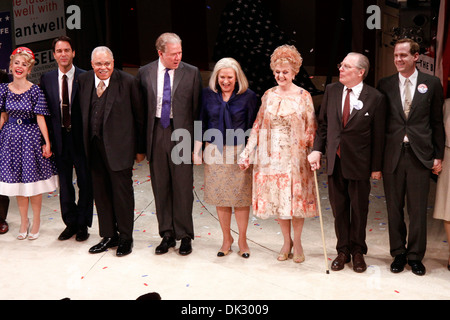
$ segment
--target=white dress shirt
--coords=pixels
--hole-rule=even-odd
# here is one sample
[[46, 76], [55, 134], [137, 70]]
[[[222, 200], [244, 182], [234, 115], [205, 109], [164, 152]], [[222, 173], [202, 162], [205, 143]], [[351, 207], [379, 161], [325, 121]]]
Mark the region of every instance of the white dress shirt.
[[[162, 104], [164, 85], [164, 80], [166, 69], [159, 59], [158, 65], [157, 78], [157, 98], [156, 113], [156, 117], [159, 118], [161, 117]], [[174, 75], [175, 71], [175, 70], [171, 69], [169, 72], [171, 83], [171, 88], [173, 88]], [[171, 107], [170, 118], [173, 118], [173, 112]]]
[[[417, 69], [415, 69], [414, 73], [408, 78], [411, 82], [410, 87], [411, 101], [413, 101], [414, 95], [416, 90], [418, 73]], [[404, 109], [405, 99], [405, 90], [406, 78], [399, 73], [399, 85], [403, 109]], [[407, 135], [405, 135], [404, 140], [404, 142], [409, 142]]]
[[96, 74], [95, 76], [95, 88], [97, 89], [98, 86], [101, 81], [103, 81], [105, 85], [105, 91], [108, 88], [110, 80], [110, 78], [109, 78], [105, 80], [100, 80], [97, 76]]
[[[411, 100], [413, 100], [415, 92], [415, 90], [417, 86], [417, 82], [418, 72], [416, 68], [414, 72], [409, 78], [410, 82], [411, 82], [410, 86]], [[406, 78], [399, 73], [399, 85], [401, 96], [402, 106], [404, 106], [405, 100], [405, 82], [407, 78]]]
[[[350, 93], [350, 114], [351, 114], [354, 108], [361, 104], [359, 101], [359, 97], [363, 88], [363, 82], [360, 82], [360, 83], [349, 89], [353, 89]], [[345, 100], [347, 95], [347, 91], [348, 87], [344, 85], [342, 100], [342, 112], [343, 112]]]

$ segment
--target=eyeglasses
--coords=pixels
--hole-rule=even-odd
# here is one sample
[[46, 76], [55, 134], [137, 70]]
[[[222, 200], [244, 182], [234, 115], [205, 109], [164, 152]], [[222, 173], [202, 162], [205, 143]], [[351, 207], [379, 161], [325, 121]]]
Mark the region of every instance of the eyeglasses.
[[95, 62], [94, 65], [96, 67], [104, 67], [109, 68], [112, 64], [112, 62], [107, 62], [103, 63], [99, 62]]
[[345, 70], [352, 69], [352, 68], [356, 68], [356, 67], [348, 65], [348, 64], [339, 63], [337, 66], [338, 69], [342, 69], [341, 68]]

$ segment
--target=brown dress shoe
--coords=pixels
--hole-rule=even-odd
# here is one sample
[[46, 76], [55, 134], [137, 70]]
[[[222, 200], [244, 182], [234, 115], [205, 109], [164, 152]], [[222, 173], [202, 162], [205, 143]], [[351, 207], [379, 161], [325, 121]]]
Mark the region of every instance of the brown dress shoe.
[[4, 234], [8, 232], [9, 228], [9, 227], [7, 222], [3, 220], [4, 221], [0, 221], [0, 234]]
[[355, 253], [357, 254], [353, 255], [353, 270], [358, 273], [362, 273], [362, 272], [366, 271], [367, 267], [366, 263], [365, 263], [363, 255], [360, 253]]
[[343, 269], [346, 263], [350, 262], [350, 257], [345, 254], [341, 252], [340, 252], [333, 262], [332, 261], [331, 269], [334, 271], [338, 271]]

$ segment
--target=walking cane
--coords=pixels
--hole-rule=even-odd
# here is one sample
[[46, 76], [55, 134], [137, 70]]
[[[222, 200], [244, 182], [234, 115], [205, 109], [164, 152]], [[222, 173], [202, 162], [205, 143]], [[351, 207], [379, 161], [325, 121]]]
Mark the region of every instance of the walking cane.
[[322, 237], [323, 246], [324, 254], [326, 269], [326, 273], [329, 274], [329, 267], [325, 241], [322, 214], [320, 196], [319, 191], [317, 174], [317, 170], [314, 170], [315, 184], [316, 188], [317, 202], [318, 205], [320, 222]]

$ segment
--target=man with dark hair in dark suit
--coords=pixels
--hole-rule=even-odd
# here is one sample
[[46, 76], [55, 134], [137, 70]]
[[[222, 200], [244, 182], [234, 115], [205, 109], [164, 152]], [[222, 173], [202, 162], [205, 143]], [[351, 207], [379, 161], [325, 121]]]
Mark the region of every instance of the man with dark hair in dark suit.
[[[0, 195], [0, 234], [4, 234], [8, 232], [9, 228], [8, 224], [6, 220], [9, 207], [9, 203], [10, 201], [8, 196]], [[1, 70], [0, 71], [0, 83], [6, 83], [10, 82], [9, 77], [7, 73]]]
[[[67, 240], [76, 235], [76, 241], [84, 241], [89, 238], [88, 228], [92, 226], [93, 212], [93, 196], [91, 179], [86, 160], [83, 143], [81, 117], [78, 95], [78, 76], [85, 71], [73, 65], [75, 54], [71, 38], [62, 36], [53, 41], [52, 48], [54, 57], [58, 65], [58, 69], [44, 74], [41, 78], [40, 85], [45, 94], [51, 115], [47, 121], [53, 149], [55, 154], [60, 184], [60, 202], [62, 218], [66, 226], [65, 230], [59, 235], [58, 240]], [[75, 167], [78, 189], [78, 204], [76, 200], [76, 194], [73, 182], [73, 173]]]
[[[404, 266], [408, 263], [411, 267], [413, 273], [417, 275], [424, 275], [427, 271], [422, 262], [426, 250], [427, 218], [427, 208], [430, 184], [430, 175], [432, 171], [437, 174], [441, 171], [445, 147], [445, 136], [443, 120], [443, 106], [444, 102], [442, 85], [438, 78], [421, 72], [416, 69], [420, 48], [417, 43], [409, 39], [402, 39], [396, 43], [394, 51], [394, 63], [397, 69], [398, 73], [380, 80], [378, 86], [379, 90], [386, 95], [387, 103], [387, 118], [386, 143], [383, 174], [389, 225], [390, 252], [394, 260], [391, 265], [391, 272], [398, 273], [404, 270]], [[405, 196], [409, 219], [409, 227], [407, 228], [404, 218]]]
[[145, 111], [140, 99], [139, 88], [135, 77], [123, 71], [114, 69], [114, 59], [113, 54], [109, 48], [103, 46], [93, 49], [91, 62], [93, 70], [83, 73], [79, 78], [79, 90], [82, 119], [84, 144], [93, 181], [94, 197], [99, 221], [100, 235], [103, 239], [96, 245], [90, 248], [89, 253], [100, 253], [112, 247], [117, 247], [116, 256], [123, 256], [131, 254], [133, 245], [134, 205], [134, 195], [132, 175], [132, 171], [135, 160], [140, 163], [145, 157], [145, 135], [144, 131]]
[[352, 257], [354, 271], [360, 273], [365, 271], [367, 267], [364, 257], [368, 250], [366, 242], [366, 227], [369, 208], [370, 178], [380, 180], [381, 176], [385, 128], [385, 112], [386, 108], [384, 96], [374, 88], [363, 82], [369, 72], [369, 60], [364, 55], [357, 53], [349, 53], [339, 66], [340, 73], [339, 82], [334, 83], [327, 86], [320, 111], [319, 124], [312, 154], [308, 158], [314, 171], [319, 169], [321, 156], [326, 151], [328, 182], [330, 203], [335, 217], [335, 228], [337, 239], [337, 258], [332, 262], [331, 269], [335, 271], [342, 270]]

